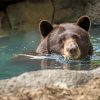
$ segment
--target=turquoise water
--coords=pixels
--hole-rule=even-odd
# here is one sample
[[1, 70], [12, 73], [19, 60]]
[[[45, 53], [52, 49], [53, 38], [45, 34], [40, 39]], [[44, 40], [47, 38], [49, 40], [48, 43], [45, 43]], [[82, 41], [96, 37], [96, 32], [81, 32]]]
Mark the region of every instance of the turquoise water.
[[81, 61], [75, 60], [77, 61], [68, 61], [64, 59], [61, 55], [57, 55], [53, 54], [53, 55], [42, 56], [40, 57], [36, 56], [36, 58], [32, 57], [28, 57], [24, 55], [21, 55], [16, 57], [15, 55], [19, 54], [23, 54], [23, 53], [31, 50], [35, 51], [36, 48], [40, 41], [40, 34], [38, 32], [34, 31], [29, 32], [19, 35], [20, 34], [15, 34], [8, 37], [2, 38], [0, 38], [0, 79], [4, 79], [19, 75], [25, 72], [40, 70], [47, 69], [62, 69], [79, 70], [90, 70], [99, 67], [100, 63], [100, 35], [97, 31], [93, 30], [91, 36], [91, 41], [93, 44], [94, 50], [94, 54], [91, 59], [91, 61], [85, 60]]
[[25, 64], [21, 64], [20, 62], [17, 63], [16, 61], [15, 63], [11, 61], [14, 54], [18, 54], [20, 53], [27, 52], [29, 50], [35, 50], [35, 49], [37, 46], [40, 40], [39, 33], [38, 33], [34, 31], [30, 32], [29, 32], [21, 35], [17, 34], [12, 35], [8, 37], [2, 38], [0, 40], [0, 79], [8, 78], [13, 76], [18, 75], [26, 71], [30, 71], [36, 69], [34, 68], [30, 65]]

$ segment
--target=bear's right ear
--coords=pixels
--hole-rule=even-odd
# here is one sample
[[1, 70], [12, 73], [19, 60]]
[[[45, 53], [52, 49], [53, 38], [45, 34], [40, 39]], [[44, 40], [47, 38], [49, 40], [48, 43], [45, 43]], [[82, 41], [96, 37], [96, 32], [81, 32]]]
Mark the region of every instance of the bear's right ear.
[[77, 25], [84, 29], [84, 30], [89, 31], [91, 24], [90, 18], [87, 16], [83, 16], [79, 18], [77, 22]]
[[39, 30], [43, 38], [44, 38], [53, 30], [53, 26], [47, 21], [46, 20], [42, 20], [41, 22], [40, 20], [39, 29]]

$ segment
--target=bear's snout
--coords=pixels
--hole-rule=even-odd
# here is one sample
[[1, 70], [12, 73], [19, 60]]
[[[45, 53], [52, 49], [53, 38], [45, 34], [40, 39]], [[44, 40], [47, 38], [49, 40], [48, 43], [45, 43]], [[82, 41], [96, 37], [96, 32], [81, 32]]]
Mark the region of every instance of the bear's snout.
[[68, 49], [70, 53], [74, 55], [75, 54], [77, 53], [77, 46], [75, 45], [71, 47], [68, 48], [70, 49]]
[[77, 54], [78, 50], [78, 48], [77, 44], [73, 41], [72, 42], [67, 44], [68, 43], [64, 44], [67, 46], [65, 46], [66, 52], [70, 53], [70, 55], [74, 55], [73, 56]]
[[81, 54], [80, 55], [80, 50], [78, 46], [78, 45], [75, 40], [71, 38], [71, 39], [66, 40], [64, 44], [64, 57], [68, 58], [69, 59], [78, 59], [79, 58]]

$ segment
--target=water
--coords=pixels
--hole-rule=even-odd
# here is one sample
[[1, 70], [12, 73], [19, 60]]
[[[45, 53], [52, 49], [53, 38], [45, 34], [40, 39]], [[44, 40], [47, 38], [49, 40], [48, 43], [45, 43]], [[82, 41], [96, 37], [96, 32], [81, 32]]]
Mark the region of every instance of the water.
[[19, 75], [25, 72], [40, 70], [49, 69], [58, 69], [80, 70], [90, 70], [99, 67], [100, 63], [100, 34], [97, 34], [99, 33], [94, 31], [96, 30], [93, 30], [91, 36], [91, 41], [93, 44], [94, 50], [94, 54], [91, 59], [91, 61], [87, 60], [77, 60], [71, 61], [65, 60], [61, 55], [51, 54], [53, 55], [39, 56], [32, 56], [22, 55], [23, 53], [31, 50], [35, 51], [36, 48], [40, 41], [40, 34], [38, 32], [34, 31], [29, 32], [24, 34], [15, 34], [8, 37], [2, 38], [0, 38], [0, 79], [4, 79]]
[[26, 64], [22, 63], [24, 64], [20, 63], [11, 61], [14, 54], [17, 54], [25, 52], [29, 50], [35, 50], [35, 49], [40, 41], [39, 33], [38, 33], [34, 31], [30, 32], [23, 34], [22, 32], [22, 35], [16, 34], [12, 35], [9, 37], [1, 38], [0, 41], [0, 79], [8, 78], [13, 76], [18, 75], [26, 71], [29, 71], [34, 70], [38, 68], [39, 69], [37, 66], [36, 68], [29, 64], [29, 65], [25, 63]]

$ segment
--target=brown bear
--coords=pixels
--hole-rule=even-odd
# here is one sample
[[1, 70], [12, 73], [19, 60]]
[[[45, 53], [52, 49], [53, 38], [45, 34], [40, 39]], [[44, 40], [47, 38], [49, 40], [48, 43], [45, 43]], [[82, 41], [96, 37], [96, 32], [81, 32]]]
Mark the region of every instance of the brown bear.
[[39, 27], [40, 32], [42, 36], [42, 39], [36, 51], [36, 53], [43, 55], [44, 54], [48, 54], [55, 53], [63, 55], [65, 58], [70, 59], [80, 59], [85, 57], [90, 56], [93, 54], [93, 49], [92, 45], [90, 41], [89, 35], [89, 31], [91, 24], [90, 18], [87, 16], [84, 16], [80, 17], [76, 23], [64, 23], [57, 25], [51, 25], [48, 21], [44, 20], [40, 22]]

